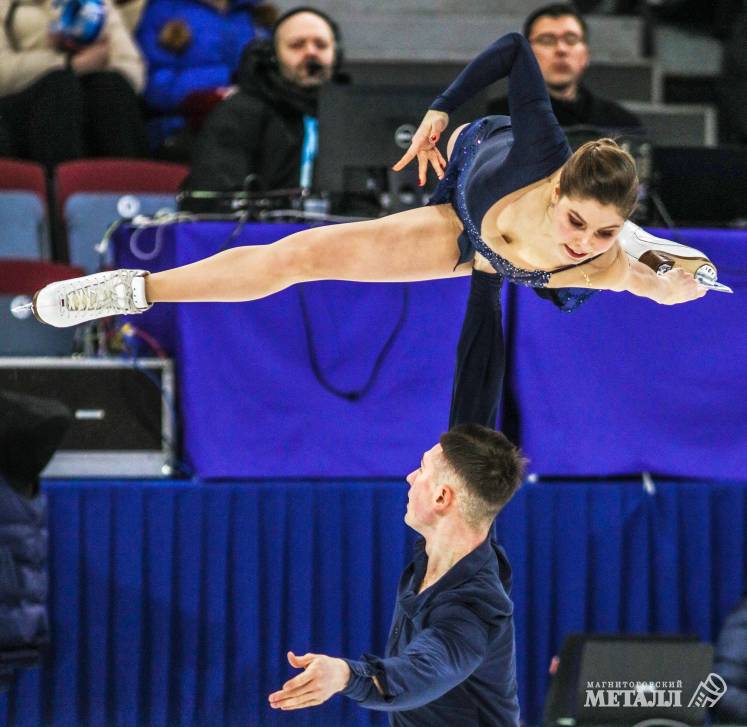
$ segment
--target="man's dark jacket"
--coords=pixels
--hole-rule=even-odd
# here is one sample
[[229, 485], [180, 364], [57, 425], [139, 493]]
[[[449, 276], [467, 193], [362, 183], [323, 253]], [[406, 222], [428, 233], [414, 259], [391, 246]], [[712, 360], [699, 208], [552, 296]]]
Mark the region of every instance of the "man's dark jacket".
[[[578, 91], [577, 98], [573, 101], [560, 100], [550, 96], [553, 111], [559, 123], [563, 127], [586, 125], [613, 130], [642, 130], [642, 124], [639, 118], [615, 102], [593, 94], [589, 89], [581, 85]], [[508, 98], [498, 98], [490, 102], [488, 106], [488, 114], [509, 115]]]
[[49, 639], [49, 629], [46, 606], [47, 588], [47, 528], [46, 523], [47, 503], [44, 494], [29, 498], [19, 495], [0, 473], [0, 692], [10, 686], [15, 669], [36, 665]]
[[[191, 172], [184, 185], [187, 190], [237, 191], [244, 189], [273, 190], [299, 187], [301, 156], [304, 133], [303, 115], [316, 116], [318, 89], [302, 89], [284, 79], [273, 62], [264, 40], [250, 44], [245, 53], [236, 79], [240, 90], [219, 104], [210, 114], [198, 138], [193, 156]], [[256, 175], [253, 182], [248, 182], [249, 175]]]
[[[361, 660], [345, 659], [351, 671], [350, 681], [341, 694], [367, 708], [389, 712], [389, 724], [395, 727], [517, 727], [519, 723], [519, 707], [517, 694], [513, 608], [509, 595], [511, 584], [511, 568], [503, 550], [489, 536], [482, 544], [459, 561], [434, 584], [420, 592], [420, 586], [426, 573], [428, 558], [423, 537], [416, 542], [414, 558], [402, 574], [384, 659], [367, 653]], [[374, 686], [373, 677], [378, 679], [381, 690]]]

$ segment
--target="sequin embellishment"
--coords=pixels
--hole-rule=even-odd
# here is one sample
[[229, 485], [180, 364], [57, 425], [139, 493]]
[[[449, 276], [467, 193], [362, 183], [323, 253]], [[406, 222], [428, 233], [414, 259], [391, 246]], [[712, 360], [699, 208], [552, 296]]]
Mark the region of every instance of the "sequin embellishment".
[[499, 274], [513, 282], [530, 287], [546, 287], [552, 273], [544, 271], [529, 271], [516, 266], [492, 250], [482, 238], [478, 229], [471, 217], [466, 204], [465, 187], [469, 175], [469, 171], [485, 135], [489, 119], [481, 119], [473, 124], [464, 131], [465, 137], [461, 142], [456, 158], [452, 157], [447, 168], [445, 178], [439, 183], [430, 202], [432, 204], [451, 202], [463, 224], [469, 240], [475, 250], [485, 257]]

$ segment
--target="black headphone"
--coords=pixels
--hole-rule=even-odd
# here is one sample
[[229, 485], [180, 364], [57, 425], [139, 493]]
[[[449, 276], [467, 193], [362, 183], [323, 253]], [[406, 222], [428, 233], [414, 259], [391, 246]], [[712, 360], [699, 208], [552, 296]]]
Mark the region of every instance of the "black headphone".
[[286, 20], [295, 15], [304, 12], [312, 13], [316, 15], [326, 22], [332, 31], [334, 43], [335, 58], [332, 71], [334, 76], [342, 65], [344, 56], [344, 52], [341, 32], [338, 24], [328, 15], [322, 11], [309, 6], [299, 6], [291, 9], [280, 15], [271, 27], [271, 35], [269, 40], [271, 55], [268, 59], [270, 63], [277, 67], [277, 58], [275, 48], [276, 37], [279, 26]]

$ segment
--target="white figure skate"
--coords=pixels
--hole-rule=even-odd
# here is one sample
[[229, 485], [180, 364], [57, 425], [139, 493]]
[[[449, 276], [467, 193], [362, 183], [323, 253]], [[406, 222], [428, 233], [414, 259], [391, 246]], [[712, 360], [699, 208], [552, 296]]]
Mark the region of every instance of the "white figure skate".
[[37, 291], [31, 304], [31, 308], [36, 318], [41, 322], [59, 328], [74, 326], [103, 317], [114, 315], [142, 313], [150, 308], [145, 296], [145, 277], [148, 271], [123, 269], [85, 276], [52, 283]]
[[682, 268], [693, 274], [697, 282], [711, 290], [732, 293], [733, 289], [717, 281], [717, 268], [702, 251], [668, 240], [657, 237], [647, 232], [630, 221], [626, 221], [618, 237], [620, 244], [627, 255], [646, 265], [659, 274], [663, 274], [675, 267]]

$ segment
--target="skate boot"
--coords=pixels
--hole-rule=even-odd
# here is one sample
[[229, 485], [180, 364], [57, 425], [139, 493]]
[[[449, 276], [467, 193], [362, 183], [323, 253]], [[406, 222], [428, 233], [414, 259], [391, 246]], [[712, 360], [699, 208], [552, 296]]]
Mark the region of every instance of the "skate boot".
[[70, 327], [100, 318], [113, 315], [142, 313], [150, 308], [145, 296], [145, 278], [147, 271], [123, 269], [99, 273], [52, 283], [37, 291], [31, 304], [34, 315], [41, 322], [59, 328]]
[[733, 293], [732, 289], [718, 282], [716, 267], [702, 251], [668, 240], [657, 237], [647, 232], [630, 221], [626, 221], [618, 237], [620, 244], [628, 256], [646, 265], [659, 274], [663, 274], [675, 267], [681, 268], [691, 273], [698, 283], [712, 290]]

